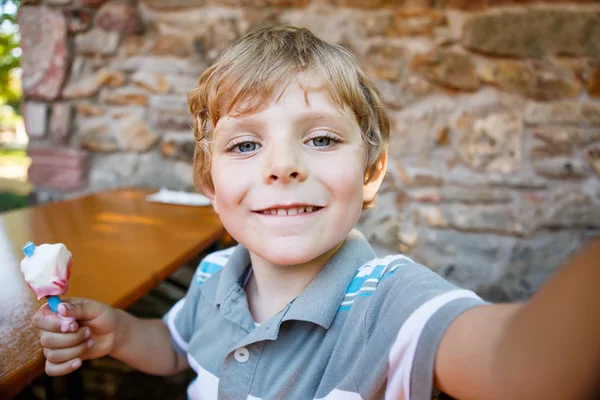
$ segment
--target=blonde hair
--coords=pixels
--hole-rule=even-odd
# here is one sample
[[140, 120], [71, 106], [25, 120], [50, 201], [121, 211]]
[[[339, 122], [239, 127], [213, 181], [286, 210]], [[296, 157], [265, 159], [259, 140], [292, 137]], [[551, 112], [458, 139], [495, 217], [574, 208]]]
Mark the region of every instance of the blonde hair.
[[366, 145], [365, 164], [365, 182], [369, 181], [378, 167], [378, 163], [387, 145], [390, 127], [389, 118], [377, 91], [362, 69], [357, 58], [342, 46], [330, 44], [318, 38], [307, 29], [288, 26], [268, 26], [254, 29], [241, 38], [201, 75], [198, 86], [188, 94], [189, 109], [192, 115], [195, 138], [194, 171], [194, 183], [199, 190], [204, 184], [214, 190], [210, 174], [211, 164], [211, 144], [214, 128], [221, 117], [230, 114], [239, 116], [259, 111], [264, 107], [282, 84], [290, 82], [304, 72], [317, 78], [328, 93], [332, 101], [341, 111], [349, 110], [355, 117]]

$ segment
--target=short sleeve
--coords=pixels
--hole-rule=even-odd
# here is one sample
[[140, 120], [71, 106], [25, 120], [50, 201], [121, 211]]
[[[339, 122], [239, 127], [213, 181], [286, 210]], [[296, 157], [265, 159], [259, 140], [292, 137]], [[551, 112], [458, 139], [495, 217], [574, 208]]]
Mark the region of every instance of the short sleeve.
[[168, 328], [171, 337], [172, 343], [177, 352], [186, 355], [188, 350], [188, 345], [195, 330], [196, 326], [197, 310], [199, 301], [202, 294], [202, 288], [205, 281], [220, 271], [227, 262], [234, 249], [234, 247], [210, 254], [201, 261], [195, 273], [185, 297], [177, 302], [163, 317], [163, 321]]
[[201, 295], [201, 284], [198, 283], [196, 278], [201, 267], [199, 267], [192, 282], [191, 282], [186, 296], [177, 302], [163, 317], [163, 321], [169, 329], [172, 343], [177, 352], [186, 356], [188, 349], [188, 345], [195, 328], [195, 320], [198, 301]]
[[430, 400], [432, 395], [435, 359], [440, 342], [450, 324], [462, 313], [473, 307], [485, 304], [474, 292], [460, 289], [427, 268], [403, 256], [399, 256], [395, 259], [387, 258], [379, 282], [369, 306], [366, 317], [366, 348], [370, 349], [369, 353], [376, 354], [370, 361], [374, 370], [387, 375], [385, 386], [385, 399]]

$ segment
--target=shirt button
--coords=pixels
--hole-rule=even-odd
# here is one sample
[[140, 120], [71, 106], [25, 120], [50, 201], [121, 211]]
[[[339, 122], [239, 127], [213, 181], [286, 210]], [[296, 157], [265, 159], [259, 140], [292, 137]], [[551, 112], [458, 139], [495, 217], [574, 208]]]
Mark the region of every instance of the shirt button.
[[240, 363], [244, 363], [248, 361], [250, 355], [248, 349], [244, 347], [243, 347], [234, 351], [234, 358]]

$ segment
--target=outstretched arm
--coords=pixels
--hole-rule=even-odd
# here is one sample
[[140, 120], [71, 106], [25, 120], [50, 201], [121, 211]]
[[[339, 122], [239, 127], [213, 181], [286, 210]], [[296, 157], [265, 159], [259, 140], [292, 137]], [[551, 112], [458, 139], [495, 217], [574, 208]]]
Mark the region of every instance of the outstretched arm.
[[600, 261], [600, 237], [594, 240], [581, 252], [577, 254], [527, 303], [476, 307], [466, 312], [453, 322], [444, 336], [437, 353], [435, 370], [436, 386], [457, 399], [502, 399], [507, 398], [522, 399], [580, 399], [591, 398], [600, 387]]
[[140, 319], [118, 309], [118, 324], [119, 328], [114, 350], [109, 355], [137, 369], [150, 374], [159, 375], [170, 375], [181, 371], [188, 367], [187, 359], [175, 351], [171, 343], [171, 339], [166, 325], [159, 319]]

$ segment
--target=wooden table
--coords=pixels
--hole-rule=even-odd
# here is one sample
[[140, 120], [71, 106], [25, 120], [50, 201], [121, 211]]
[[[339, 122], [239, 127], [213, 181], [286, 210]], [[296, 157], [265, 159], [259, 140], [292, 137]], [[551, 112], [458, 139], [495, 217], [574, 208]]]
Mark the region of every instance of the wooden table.
[[0, 214], [0, 398], [9, 397], [16, 394], [28, 383], [43, 372], [44, 361], [37, 334], [32, 326], [31, 317], [43, 302], [37, 300], [26, 284], [20, 271], [20, 260], [24, 257], [21, 248], [28, 240], [36, 244], [63, 242], [73, 254], [73, 263], [67, 296], [91, 298], [121, 308], [126, 308], [145, 294], [182, 265], [217, 241], [225, 232], [218, 217], [210, 207], [192, 207], [147, 202], [145, 198], [153, 190], [135, 189], [119, 189], [94, 194], [72, 200], [58, 202]]

